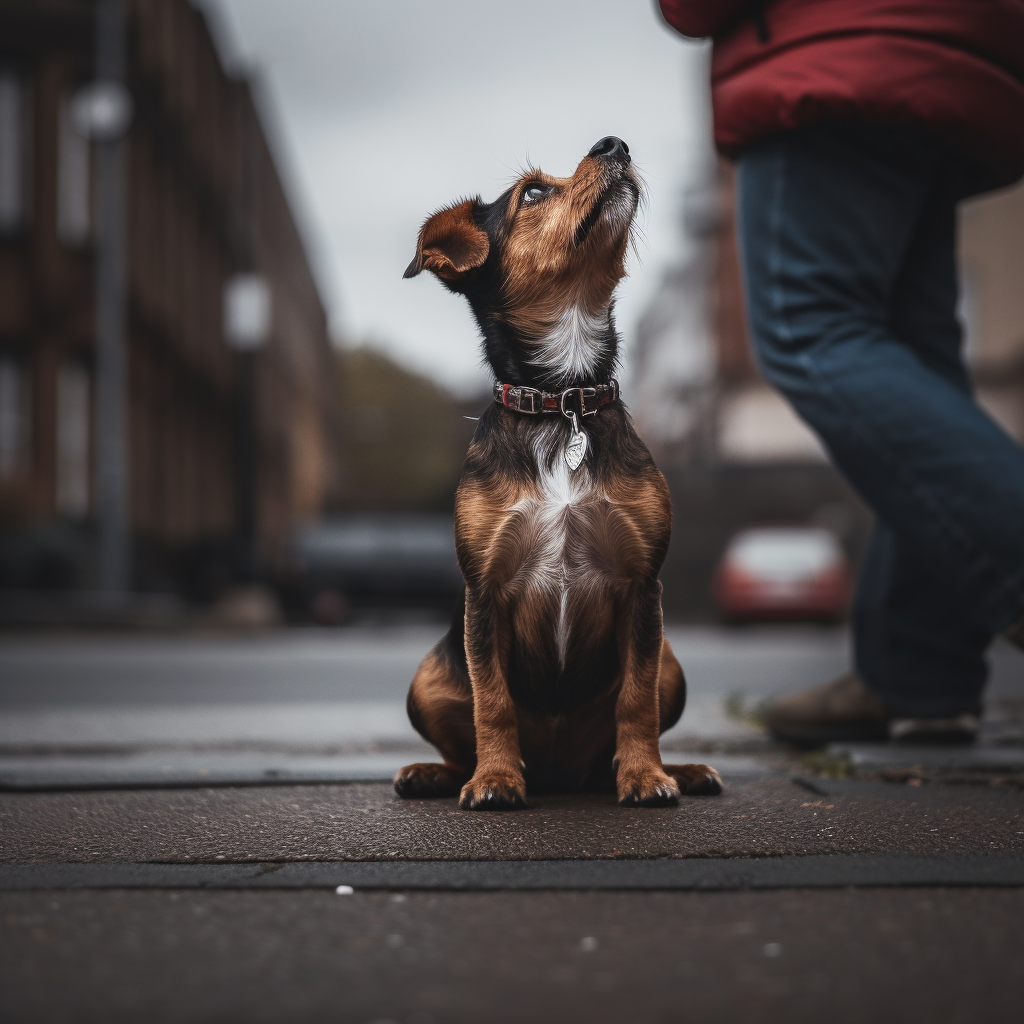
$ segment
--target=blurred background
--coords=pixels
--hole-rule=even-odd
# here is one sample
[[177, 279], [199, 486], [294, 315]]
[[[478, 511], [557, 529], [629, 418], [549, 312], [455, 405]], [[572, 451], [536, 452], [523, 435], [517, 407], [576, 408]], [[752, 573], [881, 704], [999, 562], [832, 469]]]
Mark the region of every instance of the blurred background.
[[[461, 195], [493, 197], [526, 165], [566, 175], [597, 138], [613, 133], [627, 140], [650, 189], [641, 242], [617, 304], [624, 398], [671, 485], [677, 522], [664, 575], [666, 617], [673, 621], [842, 618], [870, 519], [815, 440], [759, 376], [749, 354], [735, 242], [732, 171], [711, 148], [706, 46], [669, 33], [648, 0], [348, 3], [318, 0], [0, 0], [0, 624], [11, 626], [109, 623], [340, 624], [371, 615], [441, 616], [460, 586], [451, 537], [451, 504], [463, 457], [489, 386], [468, 307], [428, 278], [401, 281], [424, 215]], [[969, 359], [983, 404], [1016, 438], [1024, 435], [1024, 186], [969, 202], [962, 210], [962, 311]]]

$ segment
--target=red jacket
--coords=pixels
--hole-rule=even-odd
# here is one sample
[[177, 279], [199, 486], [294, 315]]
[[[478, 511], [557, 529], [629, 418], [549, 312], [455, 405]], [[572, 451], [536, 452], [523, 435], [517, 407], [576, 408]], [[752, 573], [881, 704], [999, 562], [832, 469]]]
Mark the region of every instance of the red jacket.
[[659, 0], [667, 23], [688, 37], [713, 36], [712, 83], [716, 145], [728, 156], [775, 134], [826, 119], [850, 119], [919, 127], [939, 138], [983, 173], [987, 188], [1010, 183], [1024, 174], [1024, 0]]

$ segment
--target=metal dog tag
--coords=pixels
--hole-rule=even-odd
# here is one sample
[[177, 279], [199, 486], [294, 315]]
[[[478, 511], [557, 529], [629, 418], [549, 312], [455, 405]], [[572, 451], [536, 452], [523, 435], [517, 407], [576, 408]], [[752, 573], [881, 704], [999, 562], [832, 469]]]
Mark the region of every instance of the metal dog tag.
[[576, 415], [574, 412], [571, 416], [571, 421], [573, 430], [564, 452], [564, 460], [571, 471], [577, 470], [583, 462], [586, 453], [588, 442], [587, 435], [579, 428]]

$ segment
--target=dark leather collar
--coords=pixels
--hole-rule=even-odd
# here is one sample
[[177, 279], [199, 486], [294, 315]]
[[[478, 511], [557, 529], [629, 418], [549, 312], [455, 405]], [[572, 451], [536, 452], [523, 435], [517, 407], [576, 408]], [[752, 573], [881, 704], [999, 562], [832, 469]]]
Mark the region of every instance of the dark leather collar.
[[568, 417], [573, 413], [582, 417], [598, 414], [599, 409], [619, 399], [619, 384], [613, 378], [609, 383], [592, 386], [569, 388], [559, 392], [548, 392], [525, 386], [495, 382], [493, 389], [494, 402], [513, 411], [528, 414], [560, 413]]

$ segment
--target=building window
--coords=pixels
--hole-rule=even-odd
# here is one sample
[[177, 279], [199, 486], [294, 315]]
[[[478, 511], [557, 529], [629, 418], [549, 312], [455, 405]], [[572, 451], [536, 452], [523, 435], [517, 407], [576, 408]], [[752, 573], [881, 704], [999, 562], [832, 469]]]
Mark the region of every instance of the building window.
[[91, 223], [90, 148], [88, 141], [75, 130], [71, 113], [71, 96], [65, 96], [59, 105], [58, 128], [57, 224], [59, 237], [65, 245], [73, 247], [82, 245], [89, 239]]
[[30, 147], [28, 105], [28, 91], [20, 77], [9, 71], [0, 70], [0, 233], [16, 232], [29, 221], [29, 193], [31, 177], [29, 173]]
[[57, 373], [57, 469], [56, 506], [59, 513], [74, 519], [83, 518], [89, 512], [90, 450], [90, 380], [88, 370], [78, 363], [65, 363]]
[[0, 482], [9, 481], [27, 472], [29, 466], [30, 434], [30, 408], [28, 375], [20, 361], [8, 356], [0, 356]]

